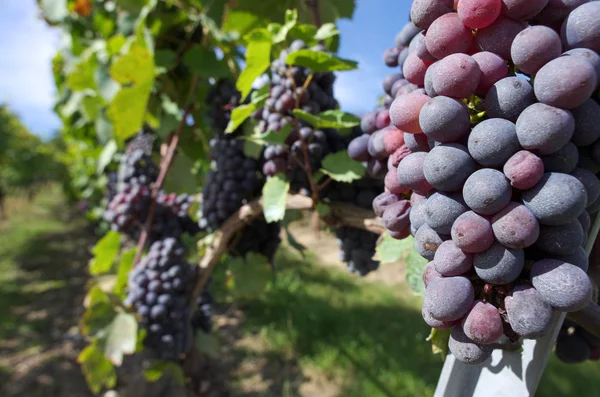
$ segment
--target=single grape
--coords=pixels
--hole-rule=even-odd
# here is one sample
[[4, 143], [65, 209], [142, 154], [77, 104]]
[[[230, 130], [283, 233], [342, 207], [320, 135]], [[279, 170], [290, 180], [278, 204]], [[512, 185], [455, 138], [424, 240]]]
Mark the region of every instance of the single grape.
[[567, 312], [580, 310], [589, 303], [592, 296], [593, 288], [591, 283], [588, 277], [583, 270], [574, 265], [551, 259], [545, 259], [534, 263], [530, 272], [533, 285], [547, 303], [551, 305], [554, 309]]
[[424, 320], [430, 327], [441, 330], [448, 329], [452, 327], [457, 324], [457, 321], [444, 321], [436, 320], [424, 305], [422, 308], [422, 315]]
[[363, 116], [361, 120], [361, 130], [366, 134], [371, 134], [377, 130], [376, 123], [377, 113], [379, 112], [371, 112]]
[[511, 50], [511, 58], [516, 66], [525, 73], [534, 74], [543, 66], [550, 61], [560, 56], [562, 51], [562, 45], [559, 35], [552, 29], [542, 25], [532, 26], [522, 31], [517, 35], [512, 43]]
[[354, 160], [362, 162], [370, 160], [371, 155], [370, 157], [368, 149], [369, 143], [369, 135], [363, 134], [354, 139], [349, 143], [348, 148], [348, 153], [350, 157]]
[[490, 344], [495, 342], [503, 335], [503, 322], [497, 308], [490, 304], [477, 299], [474, 303], [468, 314], [462, 320], [461, 325], [466, 336], [475, 342], [481, 344]]
[[587, 48], [600, 53], [600, 26], [597, 21], [600, 21], [600, 3], [594, 1], [582, 5], [571, 11], [565, 20], [561, 29], [561, 35], [564, 44], [567, 49], [578, 48]]
[[480, 364], [487, 360], [491, 356], [493, 349], [488, 345], [478, 344], [466, 336], [461, 326], [455, 326], [452, 330], [448, 345], [450, 352], [461, 362], [469, 364]]
[[482, 51], [486, 51], [494, 53], [507, 60], [510, 59], [511, 44], [518, 33], [522, 31], [525, 26], [519, 22], [513, 21], [500, 15], [491, 25], [482, 29], [478, 30], [475, 40]]
[[586, 48], [575, 48], [570, 50], [563, 53], [562, 56], [568, 56], [579, 57], [586, 60], [591, 63], [595, 70], [598, 78], [600, 81], [600, 55], [594, 51]]
[[432, 189], [424, 174], [424, 163], [428, 154], [424, 152], [417, 152], [409, 155], [402, 160], [398, 166], [397, 170], [398, 176], [398, 181], [404, 186], [412, 190], [421, 194], [425, 194]]
[[401, 50], [401, 48], [399, 47], [393, 47], [386, 50], [385, 50], [383, 58], [386, 65], [386, 66], [391, 67], [397, 67], [398, 65], [398, 57]]
[[510, 182], [513, 187], [519, 189], [528, 189], [533, 187], [540, 181], [544, 173], [544, 164], [539, 157], [528, 151], [523, 150], [516, 153], [509, 159], [508, 159], [503, 168], [503, 172]]
[[436, 19], [427, 30], [426, 35], [426, 43], [427, 49], [431, 55], [438, 59], [442, 59], [452, 54], [459, 53], [465, 53], [471, 46], [473, 39], [473, 35], [470, 28], [466, 27], [456, 13], [448, 13]]
[[388, 155], [385, 149], [384, 143], [384, 139], [387, 133], [387, 129], [379, 129], [369, 136], [368, 148], [368, 152], [371, 158], [375, 158], [381, 160], [387, 159]]
[[[481, 52], [477, 52], [471, 56], [477, 63], [481, 71], [481, 75], [480, 80], [475, 92], [476, 94], [484, 96], [494, 84], [504, 78], [508, 75], [508, 66], [505, 60], [496, 54], [490, 52], [485, 51]], [[426, 84], [427, 82], [427, 75], [426, 77]]]
[[592, 172], [586, 169], [582, 168], [576, 168], [569, 174], [576, 178], [584, 185], [587, 196], [587, 200], [588, 206], [594, 203], [600, 196], [600, 183], [597, 176]]
[[422, 29], [416, 26], [413, 22], [408, 22], [397, 35], [395, 39], [396, 46], [400, 47], [403, 46], [407, 47], [416, 34], [418, 34]]
[[433, 260], [436, 251], [443, 241], [448, 240], [448, 236], [438, 234], [426, 224], [423, 224], [417, 231], [415, 235], [415, 247], [418, 253], [426, 259]]
[[548, 0], [502, 0], [502, 15], [515, 21], [525, 21], [533, 18], [542, 11], [548, 2]]
[[417, 26], [422, 29], [428, 29], [435, 20], [445, 14], [453, 11], [453, 0], [414, 0], [412, 3], [410, 14], [411, 21]]
[[580, 215], [585, 209], [587, 201], [587, 194], [584, 185], [574, 177], [570, 175], [558, 173], [546, 173], [537, 185], [523, 193], [522, 200], [524, 204], [535, 216], [538, 220], [540, 224], [551, 225], [560, 225], [566, 223]]
[[491, 224], [487, 219], [469, 210], [457, 218], [452, 227], [451, 232], [452, 240], [458, 248], [467, 253], [479, 253], [488, 249], [494, 243], [494, 237]]
[[412, 205], [409, 217], [411, 226], [418, 230], [422, 225], [426, 223], [426, 200], [422, 200], [411, 204]]
[[500, 167], [513, 155], [520, 150], [519, 142], [517, 137], [515, 125], [511, 122], [507, 120], [498, 118], [494, 118], [485, 120], [474, 127], [468, 139], [468, 150], [473, 159], [483, 166], [490, 167]]
[[468, 108], [461, 102], [453, 98], [442, 96], [438, 96], [427, 103], [422, 107], [419, 117], [419, 122], [422, 130], [428, 138], [444, 143], [459, 141], [468, 135], [470, 130], [470, 118]]
[[405, 133], [404, 136], [405, 143], [408, 149], [413, 153], [418, 152], [429, 152], [430, 149], [427, 140], [427, 136], [423, 134], [417, 134]]
[[588, 2], [590, 0], [548, 0], [546, 5], [539, 14], [535, 15], [535, 20], [536, 24], [542, 24], [553, 28], [559, 32], [563, 21], [569, 14], [572, 11], [580, 5]]
[[483, 252], [474, 255], [473, 264], [477, 275], [483, 280], [494, 285], [500, 285], [510, 283], [516, 280], [519, 276], [524, 267], [524, 251], [521, 249], [514, 249], [508, 248], [499, 243], [494, 243], [490, 248]]
[[580, 248], [584, 237], [584, 232], [582, 227], [578, 220], [575, 219], [565, 224], [556, 226], [541, 225], [539, 237], [534, 246], [550, 254], [557, 255], [568, 255]]
[[473, 173], [466, 181], [463, 188], [463, 194], [466, 204], [475, 212], [482, 215], [494, 215], [504, 208], [510, 202], [512, 195], [512, 190], [504, 174], [499, 171], [487, 168], [479, 170]]
[[543, 300], [538, 291], [533, 287], [526, 285], [517, 285], [509, 294], [504, 301], [509, 323], [512, 329], [519, 335], [531, 339], [538, 338], [545, 335], [550, 331], [552, 324], [553, 311], [551, 306]]
[[430, 185], [439, 190], [450, 192], [460, 190], [463, 185], [469, 176], [475, 169], [475, 163], [469, 154], [465, 146], [458, 144], [442, 144], [431, 150], [424, 158], [423, 170], [425, 178]]
[[397, 169], [391, 168], [387, 173], [384, 179], [385, 189], [389, 192], [398, 195], [402, 195], [410, 192], [410, 189], [402, 185], [399, 181], [397, 175]]
[[391, 126], [387, 128], [387, 131], [384, 137], [384, 148], [388, 155], [392, 154], [405, 144], [404, 139], [404, 132], [399, 130]]
[[469, 55], [458, 53], [447, 56], [436, 63], [436, 67], [432, 73], [432, 80], [433, 88], [437, 94], [459, 99], [466, 98], [475, 93], [476, 88], [478, 87], [481, 75], [481, 71], [476, 61]]
[[400, 232], [408, 227], [410, 223], [409, 218], [411, 207], [410, 202], [406, 200], [402, 200], [388, 206], [384, 211], [382, 217], [385, 226], [388, 230], [396, 232]]
[[454, 221], [463, 213], [467, 211], [467, 208], [460, 194], [456, 194], [437, 192], [430, 196], [427, 200], [425, 207], [426, 222], [432, 229], [441, 234], [450, 234]]
[[466, 253], [459, 249], [452, 240], [446, 240], [438, 248], [435, 254], [433, 263], [437, 272], [446, 277], [462, 275], [472, 269], [473, 259], [472, 254]]
[[[409, 50], [408, 47], [404, 47], [399, 53], [397, 61], [397, 63], [401, 70], [409, 54]], [[393, 96], [395, 96], [392, 89]]]
[[493, 85], [489, 90], [485, 98], [485, 108], [489, 118], [501, 118], [516, 122], [522, 111], [535, 102], [534, 91], [530, 84], [526, 79], [518, 77], [506, 77]]
[[590, 347], [586, 340], [576, 333], [570, 335], [566, 335], [557, 340], [555, 354], [560, 360], [566, 363], [580, 363], [590, 359], [591, 353]]
[[511, 202], [502, 210], [492, 217], [492, 228], [494, 236], [498, 242], [507, 247], [515, 249], [524, 248], [528, 247], [535, 243], [539, 235], [539, 225], [533, 214], [529, 209], [523, 205], [515, 202]]
[[394, 194], [385, 192], [382, 193], [373, 200], [373, 209], [376, 215], [380, 217], [382, 216], [386, 208], [395, 203], [400, 201], [400, 197]]
[[557, 151], [549, 155], [541, 156], [542, 161], [544, 165], [545, 172], [550, 172], [569, 173], [573, 171], [577, 165], [579, 158], [579, 153], [576, 146], [571, 142], [569, 142]]
[[425, 104], [431, 100], [427, 95], [416, 93], [409, 94], [400, 96], [395, 99], [390, 108], [391, 123], [400, 130], [411, 133], [421, 133], [422, 131], [419, 122], [419, 115], [422, 108]]
[[588, 99], [581, 105], [571, 110], [575, 123], [575, 128], [572, 140], [573, 143], [578, 146], [586, 146], [591, 144], [600, 138], [600, 128], [597, 127], [600, 125], [600, 105], [592, 99]]
[[470, 309], [474, 301], [474, 290], [470, 280], [464, 277], [458, 276], [456, 277], [445, 277], [435, 278], [429, 282], [424, 295], [424, 301], [423, 305], [428, 308], [433, 318], [442, 321], [453, 321], [461, 319]]
[[487, 27], [495, 21], [500, 14], [501, 4], [501, 0], [462, 0], [458, 3], [457, 12], [458, 10], [458, 15], [466, 27], [473, 29], [479, 29]]
[[426, 72], [429, 66], [429, 64], [425, 62], [421, 59], [414, 53], [410, 53], [407, 58], [403, 66], [402, 70], [405, 77], [410, 83], [420, 86], [423, 86]]
[[[395, 73], [388, 75], [384, 78], [383, 82], [383, 86], [384, 92], [388, 93], [386, 94], [391, 94], [391, 89], [394, 83], [404, 78], [403, 74], [401, 73]], [[383, 127], [379, 127], [377, 128], [381, 128]]]
[[437, 68], [438, 62], [434, 62], [436, 63], [431, 64], [427, 70], [425, 74], [424, 83], [424, 88], [426, 93], [429, 97], [434, 98], [438, 96], [438, 95], [433, 86], [433, 76], [436, 66]]
[[397, 149], [394, 153], [392, 153], [388, 159], [388, 169], [390, 170], [393, 168], [397, 168], [400, 162], [406, 157], [410, 154], [412, 153], [409, 148], [405, 145], [402, 145], [401, 147]]
[[428, 64], [431, 64], [437, 60], [434, 56], [430, 54], [426, 46], [426, 39], [424, 33], [420, 32], [421, 33], [417, 34], [411, 43], [413, 53], [424, 62]]
[[551, 61], [545, 65], [537, 72], [534, 84], [535, 95], [539, 101], [548, 105], [564, 109], [573, 109], [583, 104], [592, 94], [597, 86], [598, 80], [594, 68], [591, 63], [578, 57], [560, 57]]
[[436, 278], [443, 277], [437, 271], [433, 262], [429, 262], [425, 267], [423, 271], [422, 278], [425, 288], [427, 288], [427, 287], [432, 280]]
[[567, 143], [571, 138], [575, 129], [575, 122], [571, 112], [541, 103], [535, 103], [524, 110], [518, 119], [516, 125], [519, 142], [523, 148], [536, 151], [543, 155], [551, 154], [557, 151]]

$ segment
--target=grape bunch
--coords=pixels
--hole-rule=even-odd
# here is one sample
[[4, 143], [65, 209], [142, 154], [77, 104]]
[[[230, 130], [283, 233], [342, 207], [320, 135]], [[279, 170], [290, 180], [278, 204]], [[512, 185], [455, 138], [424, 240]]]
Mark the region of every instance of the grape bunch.
[[157, 180], [159, 172], [158, 168], [152, 157], [152, 149], [154, 141], [152, 134], [147, 131], [143, 131], [136, 135], [127, 145], [126, 151], [119, 168], [119, 181], [121, 185], [144, 185], [149, 186]]
[[[328, 129], [316, 130], [303, 121], [295, 119], [292, 114], [295, 108], [314, 114], [338, 108], [338, 104], [333, 95], [334, 74], [330, 72], [312, 72], [307, 68], [285, 64], [288, 53], [306, 48], [305, 43], [301, 40], [295, 40], [288, 49], [282, 51], [277, 59], [271, 64], [271, 78], [269, 82], [269, 96], [263, 107], [255, 112], [253, 116], [258, 122], [258, 131], [262, 133], [269, 131], [275, 132], [287, 128], [291, 128], [284, 145], [267, 145], [263, 155], [265, 161], [262, 170], [265, 175], [271, 176], [281, 172], [287, 174], [293, 191], [306, 191], [310, 187], [305, 170], [299, 165], [305, 163], [304, 151], [306, 151], [310, 168], [314, 171], [320, 168], [322, 158], [334, 151], [339, 141], [337, 131]], [[313, 50], [324, 51], [323, 46], [315, 46]]]
[[210, 89], [206, 98], [206, 103], [209, 109], [207, 114], [210, 125], [217, 131], [224, 131], [231, 119], [231, 111], [240, 104], [241, 95], [237, 90], [233, 81], [229, 79], [219, 79]]
[[600, 359], [600, 339], [575, 323], [566, 319], [560, 331], [556, 342], [555, 351], [556, 356], [562, 361], [566, 363], [579, 363], [588, 360], [596, 361]]
[[[588, 259], [584, 249], [593, 216], [600, 207], [600, 184], [596, 174], [600, 171], [600, 106], [595, 97], [600, 79], [600, 2], [473, 0], [413, 0], [410, 22], [403, 31], [417, 32], [410, 42], [399, 78], [389, 112], [392, 125], [403, 133], [404, 145], [411, 151], [397, 164], [395, 185], [413, 192], [408, 203], [390, 191], [374, 200], [374, 209], [388, 223], [408, 227], [415, 238], [415, 249], [429, 261], [423, 272], [425, 290], [422, 314], [427, 324], [438, 329], [452, 329], [448, 348], [458, 360], [477, 365], [490, 357], [493, 345], [504, 335], [510, 340], [541, 337], [550, 331], [554, 311], [579, 311], [591, 301], [592, 285], [587, 275]], [[375, 131], [368, 139], [367, 150], [373, 158], [386, 139], [373, 138]]]
[[[335, 230], [336, 239], [340, 249], [340, 260], [346, 263], [348, 271], [361, 276], [365, 276], [369, 273], [379, 268], [379, 262], [372, 259], [374, 255], [379, 235], [367, 230], [349, 227], [343, 227]], [[333, 202], [345, 202], [355, 204], [363, 208], [370, 209], [373, 201], [380, 191], [383, 186], [382, 181], [372, 178], [366, 177], [351, 184], [334, 182], [327, 186], [322, 195]]]
[[[190, 348], [193, 338], [189, 297], [196, 278], [195, 267], [184, 260], [184, 249], [175, 238], [167, 238], [153, 243], [148, 253], [129, 275], [128, 290], [126, 305], [134, 309], [140, 319], [140, 323], [147, 333], [143, 343], [155, 351], [160, 359], [175, 361]], [[210, 320], [203, 319], [202, 327], [210, 327]]]

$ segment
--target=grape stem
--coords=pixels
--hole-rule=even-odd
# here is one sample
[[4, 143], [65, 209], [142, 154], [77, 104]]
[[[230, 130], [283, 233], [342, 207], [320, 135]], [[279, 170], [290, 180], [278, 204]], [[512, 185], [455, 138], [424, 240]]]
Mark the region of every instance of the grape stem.
[[[156, 199], [172, 164], [179, 141], [180, 136], [186, 124], [187, 117], [191, 112], [194, 106], [194, 102], [190, 102], [184, 110], [182, 117], [176, 130], [172, 137], [167, 150], [161, 162], [161, 168], [157, 179], [152, 188], [152, 198], [151, 203], [146, 221], [143, 227], [138, 241], [136, 253], [133, 263], [134, 268], [140, 260], [147, 242], [149, 234], [154, 218], [156, 207]], [[199, 82], [199, 76], [194, 74], [188, 97], [188, 101], [190, 101], [193, 93], [195, 92]]]
[[307, 6], [311, 9], [313, 20], [313, 24], [318, 28], [322, 27], [321, 26], [321, 19], [319, 5], [319, 0], [309, 0], [307, 1], [306, 2]]

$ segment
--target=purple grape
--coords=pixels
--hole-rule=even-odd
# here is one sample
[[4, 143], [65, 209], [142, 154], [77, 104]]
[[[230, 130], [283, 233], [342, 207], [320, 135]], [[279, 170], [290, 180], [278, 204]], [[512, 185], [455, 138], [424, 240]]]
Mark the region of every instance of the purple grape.
[[476, 343], [466, 336], [461, 326], [455, 326], [452, 330], [448, 345], [450, 352], [461, 362], [469, 364], [480, 364], [487, 360], [491, 355], [493, 350], [490, 346]]
[[522, 31], [517, 35], [512, 43], [511, 50], [511, 57], [515, 66], [525, 73], [534, 74], [543, 66], [550, 61], [560, 56], [562, 51], [562, 44], [559, 36], [553, 29], [541, 25], [536, 26], [532, 26]]
[[586, 146], [591, 144], [600, 138], [600, 117], [600, 105], [592, 99], [588, 99], [581, 105], [571, 110], [575, 123], [575, 128], [572, 140], [573, 143], [578, 146]]
[[480, 81], [481, 71], [478, 64], [473, 58], [466, 54], [456, 53], [447, 56], [436, 63], [436, 67], [431, 76], [432, 80], [433, 88], [437, 94], [459, 99], [466, 98], [475, 93]]
[[434, 21], [427, 30], [426, 35], [426, 46], [429, 54], [438, 59], [443, 59], [451, 54], [460, 53], [465, 53], [471, 46], [473, 39], [473, 35], [471, 29], [465, 26], [459, 17], [457, 13], [447, 13]]
[[591, 283], [588, 277], [582, 269], [574, 265], [551, 259], [544, 259], [533, 264], [531, 271], [532, 284], [540, 294], [543, 300], [550, 304], [554, 309], [568, 312], [580, 310], [590, 302], [592, 296], [593, 288]]
[[422, 225], [426, 223], [426, 200], [423, 200], [412, 204], [412, 206], [409, 217], [411, 226], [417, 231]]
[[416, 152], [429, 152], [429, 148], [427, 140], [427, 136], [424, 134], [413, 134], [404, 132], [404, 137], [405, 145], [409, 148], [411, 152], [415, 153]]
[[443, 277], [436, 270], [433, 262], [429, 262], [425, 267], [423, 271], [422, 278], [425, 288], [427, 288], [427, 287], [432, 280], [436, 278]]
[[586, 60], [591, 63], [595, 70], [598, 78], [600, 81], [600, 55], [594, 51], [586, 48], [574, 48], [562, 54], [564, 56], [568, 56], [579, 57]]
[[511, 122], [507, 120], [499, 118], [494, 118], [485, 120], [474, 127], [468, 139], [468, 150], [473, 159], [483, 166], [490, 167], [500, 167], [513, 155], [520, 150], [519, 142], [517, 137], [515, 125]]
[[389, 193], [386, 192], [382, 193], [373, 200], [373, 209], [376, 215], [380, 217], [382, 216], [384, 212], [389, 206], [394, 204], [401, 200], [399, 196]]
[[425, 216], [426, 222], [432, 229], [441, 234], [450, 234], [454, 222], [460, 215], [468, 210], [460, 194], [450, 194], [441, 192], [437, 192], [429, 197], [425, 205]]
[[[505, 60], [496, 54], [490, 52], [484, 51], [473, 54], [472, 57], [479, 65], [481, 72], [480, 80], [475, 93], [479, 95], [485, 96], [491, 87], [497, 82], [507, 76], [508, 72], [508, 66]], [[426, 84], [427, 82], [427, 75], [426, 77]]]
[[586, 191], [587, 197], [587, 202], [589, 206], [596, 201], [600, 196], [600, 183], [597, 176], [592, 172], [586, 169], [582, 168], [575, 168], [570, 174], [579, 180], [584, 186]]
[[575, 129], [575, 122], [571, 112], [541, 103], [536, 103], [523, 110], [516, 123], [516, 130], [519, 142], [524, 149], [535, 151], [543, 155], [551, 154], [557, 151], [567, 143], [571, 138]]
[[472, 269], [473, 261], [473, 255], [464, 252], [457, 247], [451, 239], [443, 242], [438, 248], [435, 254], [433, 263], [437, 272], [441, 275], [446, 277], [462, 275]]
[[419, 117], [419, 122], [422, 130], [428, 138], [443, 143], [456, 142], [464, 138], [469, 134], [470, 126], [470, 118], [468, 108], [461, 102], [453, 98], [442, 96], [438, 96], [425, 104], [421, 110]]
[[442, 321], [453, 321], [461, 319], [470, 309], [474, 301], [474, 290], [470, 280], [464, 277], [459, 276], [455, 277], [442, 277], [431, 280], [425, 291], [423, 307], [427, 307], [433, 318]]
[[369, 161], [370, 157], [368, 149], [369, 143], [369, 135], [365, 134], [359, 136], [351, 141], [348, 146], [348, 153], [350, 157], [354, 160], [362, 162]]
[[397, 35], [395, 39], [396, 46], [400, 47], [401, 46], [408, 46], [411, 41], [415, 35], [422, 31], [422, 29], [416, 26], [413, 22], [408, 22]]
[[401, 161], [397, 169], [398, 179], [401, 184], [420, 194], [425, 194], [433, 188], [426, 179], [424, 173], [424, 163], [428, 154], [424, 152], [411, 153]]
[[512, 186], [518, 189], [529, 189], [536, 185], [541, 179], [544, 173], [544, 165], [542, 161], [539, 157], [528, 151], [523, 150], [514, 154], [504, 165], [503, 170], [505, 176], [509, 179]]
[[424, 320], [430, 327], [441, 330], [448, 329], [452, 327], [457, 324], [457, 321], [442, 321], [434, 319], [428, 309], [423, 305], [422, 310], [422, 315]]
[[473, 264], [476, 272], [479, 277], [486, 282], [495, 285], [500, 285], [510, 283], [516, 280], [519, 276], [524, 267], [524, 251], [521, 249], [514, 249], [508, 248], [499, 243], [494, 243], [490, 248], [483, 252], [474, 255]]
[[550, 172], [569, 173], [573, 171], [577, 165], [579, 158], [579, 153], [576, 146], [571, 142], [569, 142], [557, 151], [549, 155], [543, 156], [541, 158], [544, 166], [545, 172]]
[[414, 0], [411, 7], [410, 16], [412, 23], [422, 29], [428, 29], [429, 27], [436, 19], [445, 14], [453, 11], [453, 0]]
[[549, 0], [502, 0], [502, 15], [503, 15], [515, 21], [524, 21], [534, 18], [547, 4]]
[[563, 225], [553, 226], [541, 225], [539, 236], [534, 246], [543, 251], [553, 255], [568, 255], [580, 248], [584, 237], [584, 232], [582, 227], [578, 220], [575, 219]]
[[490, 344], [496, 342], [503, 334], [503, 322], [497, 308], [488, 303], [478, 300], [474, 304], [469, 312], [462, 320], [461, 324], [465, 335], [470, 339], [479, 344]]
[[528, 247], [535, 243], [539, 235], [539, 225], [533, 214], [523, 205], [515, 202], [511, 202], [501, 211], [492, 217], [492, 230], [497, 241], [508, 248], [518, 249]]
[[411, 208], [409, 201], [405, 200], [401, 200], [386, 207], [383, 213], [382, 218], [386, 229], [393, 232], [399, 232], [406, 229], [410, 225], [409, 216]]
[[485, 98], [485, 108], [489, 118], [503, 118], [511, 121], [516, 122], [522, 111], [535, 102], [534, 91], [530, 84], [526, 79], [518, 77], [506, 77], [493, 85], [488, 92]]
[[431, 150], [425, 157], [423, 165], [424, 176], [429, 184], [438, 190], [450, 192], [460, 190], [463, 185], [469, 176], [475, 169], [475, 163], [469, 154], [465, 146], [458, 144], [442, 144]]
[[512, 191], [511, 187], [503, 173], [496, 170], [487, 168], [476, 171], [466, 181], [463, 188], [463, 196], [467, 205], [475, 212], [482, 215], [494, 215], [504, 208], [510, 202], [512, 195]]
[[490, 222], [485, 218], [469, 210], [457, 218], [452, 227], [451, 234], [453, 242], [458, 248], [467, 253], [479, 253], [485, 251], [493, 244], [494, 240], [493, 232]]
[[561, 29], [561, 35], [566, 48], [570, 49], [575, 48], [587, 48], [600, 53], [600, 26], [597, 21], [600, 21], [600, 3], [596, 2], [589, 2], [578, 7], [569, 14], [565, 20]]
[[511, 44], [519, 32], [523, 30], [525, 26], [519, 22], [500, 16], [490, 26], [478, 30], [475, 40], [482, 51], [486, 51], [494, 53], [507, 60], [510, 59]]
[[553, 311], [551, 306], [543, 300], [540, 294], [535, 288], [525, 285], [517, 285], [509, 294], [504, 301], [509, 323], [512, 329], [519, 335], [526, 338], [538, 338], [547, 334], [550, 330], [552, 325]]
[[418, 253], [425, 258], [429, 260], [433, 260], [435, 253], [437, 249], [443, 242], [443, 241], [448, 240], [448, 236], [438, 234], [426, 224], [423, 224], [417, 231], [415, 235], [415, 247]]

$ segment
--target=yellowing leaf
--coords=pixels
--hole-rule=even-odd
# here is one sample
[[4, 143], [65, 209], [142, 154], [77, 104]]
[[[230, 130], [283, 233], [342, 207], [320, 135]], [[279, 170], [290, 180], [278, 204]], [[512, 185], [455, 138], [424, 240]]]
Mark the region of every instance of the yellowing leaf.
[[263, 196], [263, 201], [264, 217], [268, 223], [280, 221], [284, 218], [285, 214], [287, 200], [287, 196], [290, 186], [289, 182], [285, 178], [284, 174], [278, 174], [268, 179], [262, 190]]

